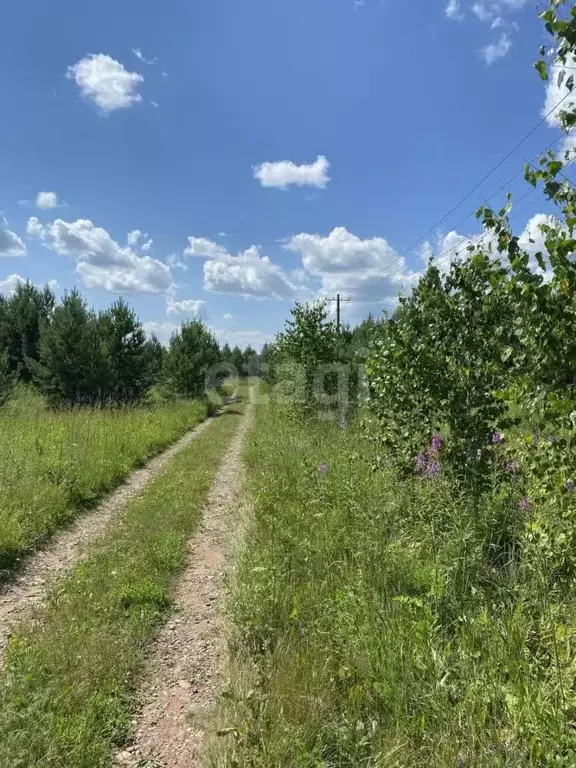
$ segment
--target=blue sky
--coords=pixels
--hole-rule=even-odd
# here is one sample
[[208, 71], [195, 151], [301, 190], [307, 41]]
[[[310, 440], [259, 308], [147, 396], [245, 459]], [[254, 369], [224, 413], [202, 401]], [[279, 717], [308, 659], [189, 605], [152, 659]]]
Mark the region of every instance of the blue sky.
[[[133, 304], [147, 327], [165, 338], [181, 320], [201, 314], [222, 340], [259, 345], [281, 328], [293, 301], [342, 292], [352, 296], [345, 318], [354, 321], [392, 304], [399, 291], [408, 289], [429, 254], [449, 255], [478, 232], [474, 217], [461, 221], [560, 134], [552, 116], [460, 207], [435, 230], [434, 225], [541, 118], [548, 94], [531, 66], [546, 38], [533, 1], [507, 0], [488, 2], [417, 0], [399, 3], [388, 0], [203, 0], [162, 4], [106, 0], [90, 5], [58, 0], [50, 4], [9, 4], [3, 11], [4, 40], [0, 51], [2, 115], [0, 123], [0, 289], [7, 293], [19, 278], [56, 282], [58, 293], [77, 285], [93, 307], [105, 307], [119, 294]], [[548, 210], [537, 191], [520, 202], [513, 222], [525, 236]], [[519, 198], [530, 190], [518, 176], [509, 187]], [[563, 93], [549, 86], [548, 101]]]

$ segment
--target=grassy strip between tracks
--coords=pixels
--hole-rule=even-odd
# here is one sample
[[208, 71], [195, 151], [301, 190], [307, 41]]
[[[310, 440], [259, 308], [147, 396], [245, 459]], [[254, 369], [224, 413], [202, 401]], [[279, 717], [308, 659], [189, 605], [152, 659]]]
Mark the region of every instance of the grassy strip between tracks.
[[240, 420], [245, 406], [238, 404], [228, 409], [129, 504], [122, 518], [98, 544], [87, 561], [77, 566], [52, 592], [47, 607], [22, 626], [10, 642], [5, 669], [0, 679], [0, 768], [30, 768], [34, 766], [66, 768], [96, 768], [109, 765], [113, 746], [125, 737], [133, 715], [134, 689], [147, 647], [155, 631], [171, 611], [170, 591], [175, 578], [186, 563], [188, 538], [193, 534], [202, 508], [221, 461]]
[[56, 412], [48, 410], [41, 398], [25, 390], [0, 410], [0, 578], [8, 572], [29, 550], [66, 523], [82, 509], [93, 504], [137, 467], [172, 443], [188, 429], [206, 418], [206, 406], [199, 401], [182, 401], [155, 406], [111, 409], [73, 409]]

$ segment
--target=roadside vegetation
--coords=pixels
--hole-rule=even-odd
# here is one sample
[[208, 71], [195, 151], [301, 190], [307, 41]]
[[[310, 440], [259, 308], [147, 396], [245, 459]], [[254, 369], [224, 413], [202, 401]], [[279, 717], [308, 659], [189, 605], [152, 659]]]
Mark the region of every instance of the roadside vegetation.
[[165, 621], [171, 612], [171, 589], [175, 578], [186, 564], [188, 539], [192, 535], [221, 459], [241, 418], [244, 406], [240, 403], [222, 414], [153, 480], [137, 498], [130, 502], [121, 518], [95, 546], [88, 559], [77, 567], [50, 592], [46, 606], [19, 627], [9, 643], [4, 671], [0, 675], [0, 767], [5, 768], [25, 768], [52, 766], [60, 768], [102, 768], [111, 764], [114, 745], [121, 743], [129, 731], [134, 711], [134, 694], [147, 646], [160, 622]]
[[220, 403], [218, 391], [237, 364], [240, 376], [259, 369], [259, 358], [255, 350], [221, 347], [202, 321], [186, 322], [172, 337], [167, 349], [153, 336], [148, 339], [135, 313], [121, 298], [101, 313], [90, 309], [77, 291], [70, 292], [59, 303], [50, 288], [39, 289], [27, 282], [18, 286], [11, 297], [0, 296], [0, 557], [0, 582], [26, 553], [125, 478], [127, 474], [206, 417]]
[[[418, 766], [574, 766], [576, 757], [570, 714], [575, 704], [572, 644], [576, 631], [576, 611], [569, 590], [551, 586], [546, 559], [532, 549], [522, 555], [522, 544], [532, 539], [530, 520], [519, 506], [522, 490], [496, 487], [480, 496], [468, 495], [447, 471], [406, 478], [382, 460], [378, 444], [367, 440], [357, 422], [343, 430], [335, 424], [296, 419], [291, 410], [273, 403], [259, 409], [246, 453], [249, 493], [252, 500], [248, 531], [236, 572], [229, 607], [233, 627], [231, 681], [225, 699], [212, 759], [214, 765], [247, 767]], [[494, 463], [501, 461], [501, 445], [492, 448]]]
[[25, 390], [0, 410], [0, 493], [2, 500], [0, 507], [0, 578], [28, 551], [117, 484], [135, 467], [140, 465], [206, 417], [206, 405], [198, 401], [179, 401], [148, 408], [92, 409], [84, 408], [53, 411], [47, 409], [39, 396]]
[[[355, 385], [337, 333], [322, 307], [298, 307], [272, 348], [271, 403], [259, 411], [247, 455], [252, 512], [229, 603], [232, 622], [232, 680], [223, 708], [220, 736], [212, 755], [214, 765], [251, 768], [372, 766], [445, 768], [449, 766], [570, 768], [576, 764], [576, 669], [573, 650], [576, 637], [576, 307], [576, 192], [563, 170], [574, 161], [574, 149], [544, 155], [536, 167], [525, 168], [526, 181], [541, 188], [555, 210], [541, 227], [540, 245], [523, 250], [509, 223], [511, 200], [498, 212], [483, 207], [478, 213], [485, 232], [448, 265], [431, 264], [409, 297], [402, 298], [393, 314], [373, 324], [359, 400], [344, 397]], [[544, 58], [535, 65], [542, 78], [569, 79], [559, 120], [568, 132], [576, 123], [574, 80], [561, 66], [572, 65], [576, 51], [576, 8], [554, 1], [540, 14], [551, 37], [552, 62]], [[324, 366], [324, 389], [318, 387], [318, 365]]]

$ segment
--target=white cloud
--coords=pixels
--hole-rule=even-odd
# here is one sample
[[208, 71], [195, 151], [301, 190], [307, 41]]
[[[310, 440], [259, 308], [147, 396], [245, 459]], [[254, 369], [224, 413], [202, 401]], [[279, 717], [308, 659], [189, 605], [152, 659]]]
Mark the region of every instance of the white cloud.
[[[15, 292], [18, 285], [27, 283], [26, 279], [17, 274], [11, 274], [5, 279], [0, 281], [0, 293], [6, 296], [10, 296]], [[57, 280], [54, 279], [46, 281], [46, 285], [55, 293], [60, 290], [60, 286]], [[42, 285], [37, 287], [43, 287]]]
[[[213, 328], [209, 328], [221, 345], [227, 343], [232, 347], [237, 345], [242, 348], [250, 346], [258, 350], [262, 347], [264, 343], [273, 341], [274, 337], [273, 333], [266, 332], [259, 330], [234, 330]], [[170, 322], [147, 321], [143, 323], [144, 330], [148, 336], [155, 334], [161, 343], [168, 346], [171, 337], [175, 332], [179, 331], [181, 326]]]
[[143, 252], [147, 252], [151, 250], [153, 244], [153, 240], [149, 239], [139, 245], [140, 241], [148, 237], [147, 233], [144, 233], [137, 229], [127, 232], [127, 245], [130, 247], [135, 249], [138, 248]]
[[494, 63], [499, 59], [505, 57], [508, 53], [512, 45], [512, 41], [508, 33], [504, 32], [500, 35], [498, 40], [480, 49], [480, 54], [488, 66]]
[[150, 103], [154, 108], [158, 108], [159, 107], [159, 103], [153, 100], [151, 100]]
[[67, 77], [75, 81], [84, 97], [93, 101], [103, 112], [107, 113], [124, 108], [128, 108], [141, 101], [142, 97], [136, 90], [145, 79], [141, 74], [127, 71], [122, 64], [108, 55], [101, 54], [89, 54], [68, 68]]
[[265, 343], [271, 343], [274, 339], [274, 334], [261, 331], [262, 330], [235, 330], [233, 331], [225, 329], [209, 328], [215, 336], [220, 345], [228, 344], [232, 347], [237, 346], [241, 348], [245, 348], [249, 346], [259, 351]]
[[142, 62], [151, 65], [158, 61], [157, 56], [151, 59], [147, 59], [139, 48], [133, 48], [132, 51], [135, 56]]
[[223, 247], [207, 238], [188, 236], [189, 245], [184, 251], [184, 256], [189, 256], [211, 258], [221, 258], [227, 256], [228, 254], [227, 250]]
[[479, 247], [484, 245], [488, 250], [494, 238], [489, 233], [483, 232], [472, 235], [466, 235], [460, 234], [453, 230], [445, 234], [438, 235], [433, 245], [429, 240], [423, 243], [421, 249], [421, 259], [427, 267], [430, 258], [434, 259], [436, 265], [440, 271], [445, 273], [449, 271], [451, 263], [456, 260], [465, 260], [470, 254], [467, 248], [472, 247]]
[[33, 216], [28, 219], [26, 227], [26, 231], [29, 236], [38, 238], [43, 240], [46, 235], [46, 230], [37, 217]]
[[7, 222], [5, 218], [0, 214], [0, 257], [21, 257], [26, 255], [27, 251], [25, 244], [19, 236], [14, 232], [8, 229]]
[[207, 260], [204, 265], [204, 286], [206, 290], [226, 294], [234, 294], [247, 298], [265, 298], [288, 299], [294, 297], [296, 289], [282, 269], [267, 257], [261, 255], [257, 246], [253, 246], [235, 256], [228, 254]]
[[291, 185], [300, 186], [311, 186], [325, 189], [330, 179], [328, 175], [329, 163], [325, 156], [318, 156], [317, 160], [310, 164], [297, 165], [293, 162], [288, 160], [276, 162], [265, 162], [254, 168], [254, 178], [260, 181], [262, 186], [284, 189]]
[[488, 23], [493, 21], [494, 17], [494, 13], [486, 7], [483, 3], [479, 2], [475, 2], [471, 7], [472, 12], [480, 21]]
[[167, 258], [166, 261], [171, 268], [176, 268], [185, 271], [189, 270], [188, 269], [187, 265], [181, 261], [179, 255], [176, 253], [170, 253]]
[[11, 296], [15, 291], [19, 284], [23, 284], [27, 281], [24, 278], [17, 274], [11, 274], [5, 279], [0, 281], [0, 294], [7, 296]]
[[460, 12], [460, 4], [459, 0], [449, 0], [449, 1], [445, 9], [445, 15], [450, 19], [455, 20], [459, 20], [463, 18], [463, 16]]
[[551, 226], [561, 230], [563, 227], [560, 221], [552, 215], [539, 213], [530, 218], [519, 238], [519, 246], [530, 254], [529, 266], [536, 273], [544, 274], [535, 257], [536, 253], [541, 252], [548, 269], [546, 273], [550, 279], [553, 273], [549, 270], [549, 255], [545, 243], [546, 235], [542, 232], [540, 227], [543, 225]]
[[[430, 258], [433, 258], [438, 268], [445, 273], [449, 271], [451, 263], [457, 259], [464, 260], [469, 256], [468, 247], [473, 246], [477, 248], [483, 247], [487, 252], [498, 256], [496, 239], [492, 234], [484, 231], [473, 235], [465, 235], [452, 231], [444, 235], [440, 235], [433, 245], [428, 241], [423, 244], [421, 251], [422, 260], [427, 265]], [[543, 225], [547, 225], [562, 229], [562, 223], [551, 214], [538, 213], [531, 217], [527, 222], [518, 240], [519, 246], [530, 255], [529, 265], [533, 272], [543, 273], [535, 257], [536, 252], [541, 252], [548, 264], [548, 254], [545, 243], [546, 235], [539, 229]], [[505, 264], [507, 259], [500, 256]]]
[[295, 287], [280, 267], [261, 255], [258, 246], [253, 246], [235, 256], [231, 255], [224, 247], [206, 238], [188, 236], [189, 247], [185, 249], [184, 255], [202, 257], [207, 259], [204, 265], [204, 288], [209, 291], [239, 295], [245, 297], [268, 298], [291, 298], [295, 292]]
[[[391, 260], [396, 259], [397, 255], [394, 250], [384, 238], [376, 238], [363, 240], [351, 233], [344, 227], [337, 227], [326, 237], [316, 234], [301, 233], [290, 238], [285, 246], [288, 250], [301, 254], [303, 266], [310, 274], [322, 274], [326, 272], [355, 272], [370, 269], [384, 269]], [[396, 264], [395, 269], [400, 265]]]
[[[557, 114], [562, 111], [569, 111], [574, 105], [574, 97], [576, 93], [572, 91], [573, 95], [572, 99], [568, 96], [571, 92], [567, 86], [567, 84], [574, 73], [573, 68], [576, 67], [576, 58], [570, 55], [565, 62], [567, 69], [562, 68], [562, 63], [557, 58], [554, 62], [554, 66], [549, 68], [549, 79], [546, 86], [545, 102], [542, 111], [542, 116], [547, 116], [546, 120], [549, 126], [554, 127], [560, 127], [560, 122]], [[554, 108], [559, 104], [558, 110]]]
[[40, 191], [37, 196], [35, 203], [36, 207], [42, 209], [52, 209], [58, 207], [58, 198], [55, 192]]
[[141, 231], [137, 229], [130, 231], [127, 235], [127, 244], [131, 247], [135, 247], [138, 243], [138, 242], [142, 235]]
[[94, 225], [90, 220], [79, 219], [70, 223], [58, 218], [51, 224], [44, 226], [34, 217], [30, 218], [27, 227], [28, 233], [45, 241], [55, 253], [70, 256], [75, 259], [77, 272], [87, 286], [100, 288], [117, 293], [128, 292], [165, 293], [172, 287], [172, 277], [170, 269], [166, 264], [148, 256], [139, 256], [130, 247], [123, 247], [113, 240], [107, 231]]
[[502, 17], [498, 16], [492, 21], [490, 28], [492, 30], [499, 28], [501, 28], [505, 23]]
[[406, 279], [406, 262], [384, 238], [361, 239], [343, 227], [337, 227], [326, 237], [316, 234], [302, 233], [289, 238], [285, 244], [285, 248], [301, 255], [303, 267], [307, 274], [321, 279], [323, 291], [329, 293], [348, 293], [354, 301], [388, 301], [394, 297]]
[[374, 271], [341, 274], [331, 274], [323, 276], [321, 297], [326, 295], [333, 296], [337, 293], [350, 298], [353, 303], [393, 304], [400, 293], [406, 293], [411, 283], [411, 276], [400, 273], [396, 275], [391, 275]]
[[58, 293], [61, 289], [60, 283], [55, 279], [49, 279], [46, 284], [54, 293]]
[[233, 320], [234, 316], [230, 313], [225, 313], [222, 318], [224, 320], [229, 321]]
[[[565, 62], [568, 69], [562, 69], [562, 63], [555, 59], [555, 66], [549, 68], [549, 79], [546, 86], [545, 101], [541, 113], [550, 127], [560, 128], [559, 112], [572, 110], [576, 104], [576, 90], [570, 91], [566, 84], [575, 73], [572, 69], [576, 67], [576, 58], [570, 55]], [[573, 130], [566, 134], [560, 148], [562, 152], [576, 149], [576, 131]], [[570, 92], [574, 95], [569, 96]]]
[[149, 337], [153, 334], [156, 335], [159, 340], [164, 346], [168, 346], [171, 336], [179, 330], [180, 326], [172, 323], [167, 322], [147, 321], [142, 324], [145, 332]]
[[166, 303], [166, 311], [167, 315], [173, 315], [197, 319], [205, 316], [206, 312], [206, 303], [201, 300], [195, 300], [191, 299], [179, 301], [174, 300], [169, 298]]

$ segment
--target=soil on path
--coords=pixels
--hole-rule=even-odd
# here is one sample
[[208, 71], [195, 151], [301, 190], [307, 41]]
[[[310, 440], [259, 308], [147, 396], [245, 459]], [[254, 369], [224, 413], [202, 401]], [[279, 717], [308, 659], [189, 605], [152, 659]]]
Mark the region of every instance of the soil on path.
[[136, 722], [133, 742], [117, 754], [115, 764], [120, 766], [160, 768], [195, 768], [200, 765], [203, 741], [223, 683], [226, 655], [225, 627], [220, 607], [222, 577], [227, 568], [238, 522], [235, 515], [239, 505], [239, 492], [241, 481], [241, 455], [244, 439], [251, 422], [252, 406], [250, 406], [224, 458], [209, 494], [198, 531], [190, 543], [190, 555], [188, 565], [177, 586], [174, 597], [177, 608], [175, 616], [160, 632], [152, 649], [139, 698], [144, 706]]
[[94, 541], [104, 533], [110, 521], [120, 514], [128, 502], [140, 493], [150, 480], [161, 472], [170, 460], [176, 456], [212, 422], [212, 417], [193, 428], [166, 450], [151, 460], [148, 464], [132, 473], [128, 479], [91, 511], [79, 517], [72, 525], [55, 536], [47, 547], [34, 553], [10, 581], [0, 586], [0, 667], [5, 648], [13, 625], [22, 618], [27, 610], [43, 601], [49, 588], [59, 576], [87, 556]]

